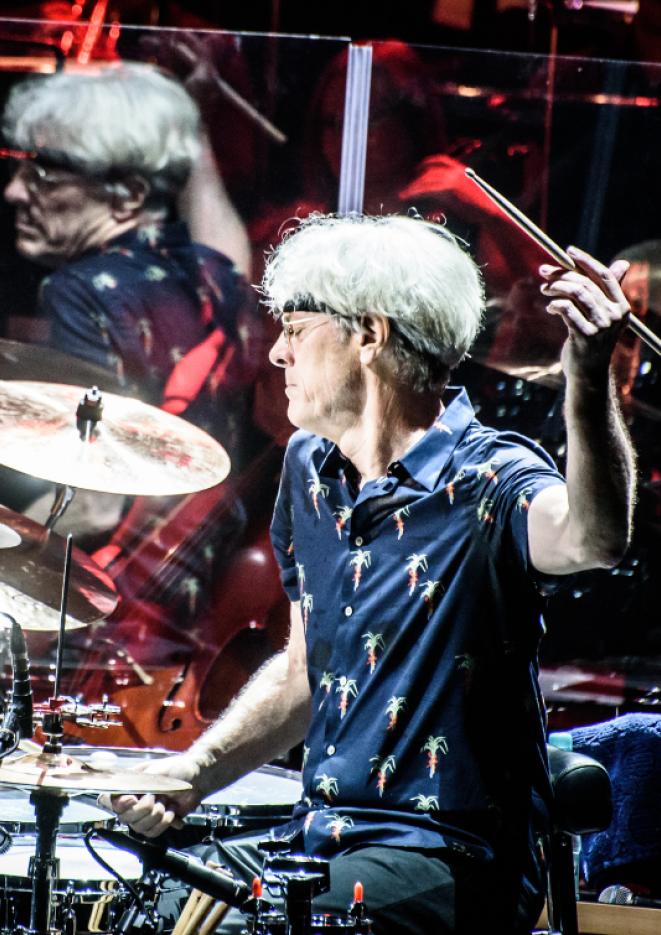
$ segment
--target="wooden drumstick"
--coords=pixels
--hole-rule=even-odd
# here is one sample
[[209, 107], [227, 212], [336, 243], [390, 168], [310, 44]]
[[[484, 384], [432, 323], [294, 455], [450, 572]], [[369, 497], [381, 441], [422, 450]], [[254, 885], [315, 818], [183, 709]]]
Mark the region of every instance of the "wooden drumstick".
[[199, 898], [189, 917], [188, 921], [185, 927], [182, 931], [181, 935], [195, 935], [199, 930], [201, 924], [214, 904], [215, 900], [212, 896], [203, 893]]
[[[478, 175], [470, 168], [466, 168], [465, 173], [511, 220], [535, 242], [543, 249], [563, 268], [569, 270], [573, 270], [577, 267], [569, 254], [565, 251], [502, 194]], [[661, 355], [661, 339], [639, 319], [631, 312], [627, 321], [627, 327], [659, 355]]]
[[[206, 927], [207, 922], [205, 918], [211, 908], [210, 918], [216, 914], [217, 906], [213, 908], [215, 901], [213, 897], [204, 893], [197, 889], [193, 889], [173, 930], [171, 935], [193, 935]], [[206, 866], [216, 870], [221, 870], [220, 864], [208, 859]], [[227, 908], [225, 903], [219, 903], [221, 910], [220, 916]]]
[[205, 921], [200, 927], [199, 931], [199, 935], [212, 935], [219, 923], [222, 919], [229, 908], [227, 904], [223, 902], [217, 902]]
[[179, 918], [172, 932], [172, 935], [183, 935], [188, 927], [188, 923], [193, 912], [202, 894], [200, 890], [194, 889], [191, 892]]

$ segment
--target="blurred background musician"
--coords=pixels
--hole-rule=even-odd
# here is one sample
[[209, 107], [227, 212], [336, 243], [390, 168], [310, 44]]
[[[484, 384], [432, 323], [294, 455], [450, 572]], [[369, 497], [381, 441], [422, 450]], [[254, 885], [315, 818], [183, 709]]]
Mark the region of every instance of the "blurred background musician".
[[[4, 195], [16, 212], [17, 251], [50, 270], [39, 288], [39, 311], [50, 323], [50, 345], [105, 368], [133, 395], [196, 423], [219, 440], [230, 454], [234, 479], [217, 489], [182, 498], [137, 498], [128, 509], [124, 498], [79, 491], [57, 529], [74, 532], [77, 542], [112, 574], [124, 600], [104, 631], [89, 640], [89, 651], [98, 653], [103, 638], [123, 647], [143, 665], [166, 667], [170, 661], [175, 682], [197, 646], [211, 662], [220, 644], [243, 625], [239, 614], [218, 625], [211, 610], [204, 619], [205, 637], [193, 631], [212, 601], [212, 584], [259, 507], [257, 495], [248, 503], [234, 481], [264, 444], [264, 436], [251, 425], [252, 385], [261, 347], [255, 295], [247, 282], [251, 257], [243, 225], [228, 196], [202, 129], [199, 108], [181, 83], [148, 64], [122, 63], [60, 73], [19, 83], [10, 92], [3, 118], [5, 141], [17, 157]], [[68, 690], [94, 694], [112, 692], [112, 684], [90, 684], [87, 674], [96, 668], [104, 679], [108, 669], [89, 660]], [[53, 496], [48, 492], [24, 510], [34, 519], [44, 523]], [[142, 711], [159, 706], [163, 697], [140, 703]], [[245, 615], [259, 623], [262, 617], [252, 606]]]
[[[122, 64], [28, 80], [12, 88], [2, 125], [7, 144], [21, 153], [4, 196], [16, 211], [16, 247], [21, 254], [53, 271], [42, 282], [38, 301], [51, 326], [51, 345], [110, 369], [145, 401], [160, 404], [199, 423], [231, 449], [236, 447], [232, 426], [219, 423], [237, 416], [235, 405], [219, 407], [212, 397], [222, 382], [225, 391], [244, 382], [239, 373], [248, 355], [239, 333], [249, 311], [249, 292], [243, 274], [249, 270], [244, 229], [218, 177], [202, 132], [198, 108], [184, 87], [148, 65]], [[191, 210], [191, 232], [175, 212], [179, 195], [190, 208], [198, 205], [195, 188], [209, 188], [209, 179], [215, 181], [208, 197], [214, 204], [217, 235], [213, 247], [193, 242], [197, 228], [209, 229], [206, 220]], [[174, 369], [190, 350], [212, 336], [217, 359], [209, 365], [207, 387], [187, 387], [199, 374], [183, 374], [168, 388]], [[180, 399], [167, 400], [174, 391]]]

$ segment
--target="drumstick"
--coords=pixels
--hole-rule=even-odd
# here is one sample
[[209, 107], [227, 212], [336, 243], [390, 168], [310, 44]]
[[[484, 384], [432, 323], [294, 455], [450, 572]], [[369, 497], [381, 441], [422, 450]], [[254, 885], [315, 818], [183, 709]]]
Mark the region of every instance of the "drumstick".
[[[204, 917], [208, 912], [214, 902], [214, 898], [204, 893], [197, 889], [193, 889], [179, 919], [176, 924], [171, 935], [193, 935], [203, 921]], [[212, 860], [208, 860], [205, 865], [213, 869], [220, 869], [220, 865]]]
[[215, 906], [209, 914], [204, 922], [200, 927], [199, 931], [199, 935], [211, 935], [215, 930], [217, 926], [224, 916], [228, 908], [227, 904], [223, 902], [216, 902]]
[[[566, 251], [560, 247], [543, 231], [496, 189], [484, 180], [470, 168], [466, 168], [465, 173], [502, 211], [516, 223], [518, 227], [543, 249], [563, 268], [569, 270], [576, 269], [575, 263]], [[627, 327], [631, 330], [655, 352], [661, 356], [661, 339], [639, 319], [631, 312], [627, 321]]]
[[191, 892], [179, 918], [172, 932], [172, 935], [184, 935], [191, 915], [202, 894], [200, 890], [194, 889]]
[[199, 930], [200, 925], [216, 900], [212, 896], [203, 893], [198, 900], [189, 918], [187, 923], [183, 929], [181, 935], [195, 935]]

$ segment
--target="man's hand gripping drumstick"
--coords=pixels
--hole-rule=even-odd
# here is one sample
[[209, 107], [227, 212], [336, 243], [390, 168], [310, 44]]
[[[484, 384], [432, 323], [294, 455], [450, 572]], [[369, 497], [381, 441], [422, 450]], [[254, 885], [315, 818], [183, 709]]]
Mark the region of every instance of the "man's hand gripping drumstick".
[[[601, 277], [605, 268], [590, 259], [588, 254], [571, 247], [569, 252], [564, 250], [512, 203], [471, 169], [467, 168], [464, 173], [509, 217], [535, 242], [550, 255], [562, 269], [554, 271], [552, 267], [544, 266], [539, 270], [549, 282], [541, 289], [547, 296], [561, 296], [561, 293], [549, 291], [550, 284], [559, 282], [562, 277], [562, 271], [577, 271], [577, 264], [582, 272], [586, 272], [585, 263], [589, 261], [593, 276]], [[661, 339], [634, 315], [627, 311], [625, 323], [635, 334], [658, 354], [661, 354]], [[609, 270], [620, 282], [628, 268], [628, 264], [618, 260]], [[562, 309], [560, 301], [551, 304], [550, 311], [557, 311], [562, 314]]]

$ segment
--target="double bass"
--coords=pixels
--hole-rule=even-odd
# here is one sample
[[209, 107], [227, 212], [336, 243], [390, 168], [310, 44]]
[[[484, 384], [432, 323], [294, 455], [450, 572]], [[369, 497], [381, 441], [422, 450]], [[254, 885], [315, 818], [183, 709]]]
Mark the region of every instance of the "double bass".
[[[97, 555], [122, 596], [118, 607], [104, 622], [68, 635], [69, 648], [80, 660], [64, 691], [85, 700], [106, 698], [121, 707], [121, 726], [110, 727], [104, 737], [105, 746], [185, 748], [215, 719], [263, 662], [285, 645], [289, 624], [289, 605], [280, 583], [278, 568], [270, 546], [268, 526], [283, 449], [272, 443], [236, 480], [166, 503], [167, 508], [156, 513], [149, 498], [137, 498], [124, 525], [120, 541]], [[85, 727], [71, 727], [71, 736], [94, 743]], [[208, 565], [206, 576], [197, 574], [201, 562]]]

